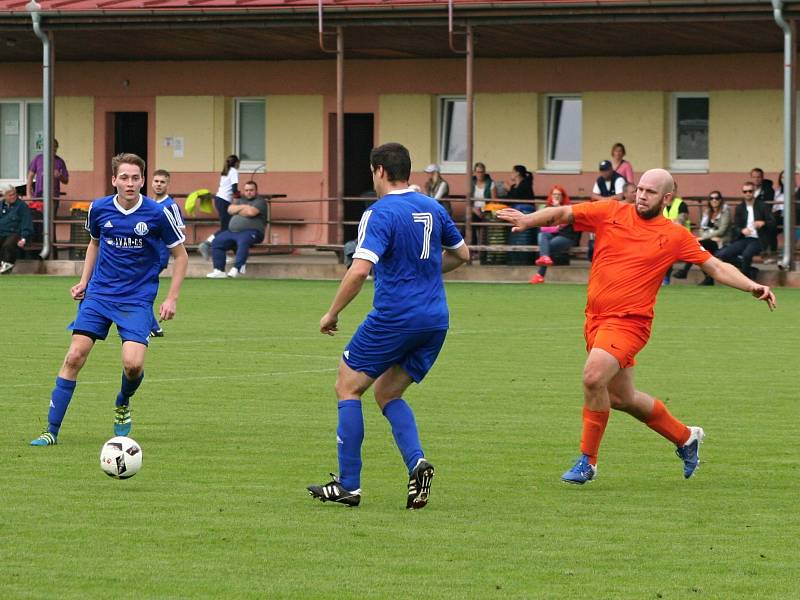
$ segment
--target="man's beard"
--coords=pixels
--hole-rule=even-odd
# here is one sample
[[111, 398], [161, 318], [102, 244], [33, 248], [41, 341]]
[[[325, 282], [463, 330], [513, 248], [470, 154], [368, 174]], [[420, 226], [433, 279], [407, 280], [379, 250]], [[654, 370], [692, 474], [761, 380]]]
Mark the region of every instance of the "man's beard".
[[640, 211], [637, 205], [637, 213], [642, 219], [649, 220], [657, 216], [662, 213], [662, 209], [660, 205], [657, 205], [651, 208], [644, 212]]

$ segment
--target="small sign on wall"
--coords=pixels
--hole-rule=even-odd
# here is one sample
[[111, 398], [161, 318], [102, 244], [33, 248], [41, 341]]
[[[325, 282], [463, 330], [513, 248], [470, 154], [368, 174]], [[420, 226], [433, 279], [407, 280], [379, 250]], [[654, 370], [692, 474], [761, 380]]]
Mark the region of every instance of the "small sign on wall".
[[173, 158], [184, 158], [184, 149], [185, 141], [184, 137], [176, 136], [166, 137], [165, 136], [163, 144], [165, 148], [172, 148]]

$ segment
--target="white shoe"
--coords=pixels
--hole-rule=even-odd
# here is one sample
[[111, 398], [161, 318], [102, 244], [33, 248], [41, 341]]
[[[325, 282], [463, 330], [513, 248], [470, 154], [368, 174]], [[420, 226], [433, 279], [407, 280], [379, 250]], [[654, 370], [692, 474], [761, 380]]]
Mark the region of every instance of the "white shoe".
[[239, 271], [234, 265], [227, 273], [227, 277], [231, 278], [235, 278], [244, 273]]
[[206, 275], [207, 278], [225, 278], [227, 277], [224, 271], [215, 268], [214, 270]]
[[245, 275], [246, 273], [246, 265], [242, 265], [242, 266], [239, 270], [240, 275]]
[[4, 261], [0, 263], [0, 274], [6, 274], [10, 273], [13, 269], [15, 265], [12, 263]]

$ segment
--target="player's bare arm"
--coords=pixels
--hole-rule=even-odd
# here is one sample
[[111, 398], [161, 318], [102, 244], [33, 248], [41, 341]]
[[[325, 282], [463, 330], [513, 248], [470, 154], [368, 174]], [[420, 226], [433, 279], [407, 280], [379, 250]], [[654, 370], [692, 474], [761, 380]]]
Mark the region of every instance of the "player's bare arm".
[[162, 321], [172, 319], [175, 315], [177, 308], [177, 303], [182, 283], [185, 277], [188, 265], [188, 256], [184, 244], [179, 244], [170, 249], [174, 261], [173, 266], [173, 273], [170, 287], [166, 298], [159, 308], [159, 319]]
[[528, 229], [546, 226], [573, 224], [572, 206], [559, 206], [557, 207], [547, 207], [533, 213], [526, 214], [511, 208], [505, 208], [500, 210], [496, 214], [499, 219], [512, 223], [513, 227], [511, 231], [518, 232]]
[[323, 316], [320, 321], [320, 332], [329, 335], [333, 335], [338, 328], [338, 314], [357, 296], [370, 273], [373, 265], [370, 261], [356, 258], [342, 280], [330, 308]]
[[715, 257], [711, 257], [705, 262], [699, 265], [704, 272], [715, 280], [725, 285], [750, 293], [757, 299], [766, 302], [771, 311], [776, 308], [776, 298], [770, 287], [755, 282], [745, 276], [734, 266], [728, 263], [723, 262]]
[[469, 260], [469, 250], [465, 243], [455, 249], [446, 249], [443, 251], [442, 262], [442, 273], [447, 273], [457, 268]]
[[83, 300], [85, 292], [94, 269], [99, 249], [99, 240], [91, 239], [87, 247], [82, 275], [79, 283], [73, 286], [70, 291], [73, 300]]

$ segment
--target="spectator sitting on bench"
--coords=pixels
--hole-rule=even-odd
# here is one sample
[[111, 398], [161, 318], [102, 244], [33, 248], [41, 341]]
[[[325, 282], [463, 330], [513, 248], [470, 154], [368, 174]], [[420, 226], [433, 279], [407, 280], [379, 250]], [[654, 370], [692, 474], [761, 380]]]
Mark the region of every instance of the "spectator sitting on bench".
[[8, 184], [1, 184], [0, 189], [2, 196], [0, 203], [0, 274], [8, 274], [14, 269], [19, 250], [24, 248], [28, 239], [30, 239], [34, 232], [30, 208], [24, 201], [19, 200], [15, 186]]
[[[729, 241], [732, 218], [730, 208], [725, 204], [721, 191], [715, 190], [709, 194], [706, 208], [704, 209], [700, 225], [700, 234], [697, 238], [700, 244], [714, 256], [723, 245]], [[674, 277], [678, 279], [686, 279], [692, 263], [684, 263], [683, 268], [675, 272]], [[700, 285], [714, 285], [714, 279], [706, 275]]]
[[736, 207], [734, 214], [733, 241], [721, 249], [715, 256], [721, 260], [733, 264], [738, 267], [743, 274], [751, 279], [755, 280], [758, 270], [752, 267], [752, 258], [762, 253], [762, 246], [759, 236], [759, 232], [767, 222], [767, 212], [770, 208], [764, 202], [755, 200], [754, 192], [756, 188], [752, 181], [746, 181], [741, 189], [745, 199]]
[[[534, 262], [539, 267], [538, 272], [529, 279], [529, 283], [534, 284], [544, 283], [547, 267], [555, 264], [551, 257], [566, 254], [572, 246], [576, 245], [581, 233], [576, 232], [571, 224], [567, 225], [560, 225], [540, 227], [538, 241], [540, 257]], [[556, 185], [550, 189], [547, 200], [547, 206], [563, 206], [571, 204], [571, 200], [563, 187]]]
[[[215, 237], [211, 245], [214, 270], [207, 274], [207, 278], [216, 278], [237, 277], [245, 273], [245, 269], [250, 247], [263, 241], [268, 211], [265, 199], [259, 196], [257, 185], [254, 181], [249, 181], [244, 185], [242, 197], [233, 201], [227, 209], [231, 217], [227, 230], [219, 232]], [[235, 265], [226, 273], [224, 272], [226, 251], [236, 248]]]

